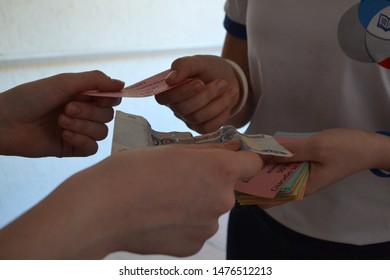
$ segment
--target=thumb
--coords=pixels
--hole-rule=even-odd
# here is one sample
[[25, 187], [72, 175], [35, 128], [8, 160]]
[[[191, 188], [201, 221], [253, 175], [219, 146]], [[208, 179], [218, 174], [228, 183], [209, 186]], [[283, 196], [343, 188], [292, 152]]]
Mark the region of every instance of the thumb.
[[260, 156], [256, 153], [249, 151], [241, 151], [236, 153], [235, 154], [234, 162], [237, 166], [239, 171], [239, 175], [238, 179], [244, 179], [253, 177], [259, 173], [263, 166], [263, 162]]
[[262, 156], [262, 157], [264, 161], [272, 163], [286, 163], [299, 162], [308, 161], [312, 160], [312, 158], [309, 147], [309, 138], [307, 139], [302, 139], [285, 143], [282, 145], [294, 155], [292, 157], [288, 157], [266, 156], [268, 157]]
[[124, 82], [120, 81], [121, 80], [112, 79], [101, 71], [96, 70], [94, 71], [85, 72], [77, 73], [70, 73], [60, 74], [53, 77], [55, 83], [60, 87], [67, 93], [71, 95], [82, 92], [91, 90], [106, 91], [120, 91], [124, 86]]
[[197, 149], [221, 149], [235, 151], [239, 151], [241, 145], [239, 140], [231, 140], [231, 141], [223, 143], [219, 143], [203, 144], [192, 144], [187, 146], [190, 146]]
[[191, 56], [193, 57], [187, 56], [189, 57], [185, 57], [177, 59], [172, 63], [171, 68], [172, 71], [167, 75], [166, 80], [167, 85], [174, 85], [183, 82], [187, 79], [194, 78], [204, 71], [201, 60], [195, 56]]

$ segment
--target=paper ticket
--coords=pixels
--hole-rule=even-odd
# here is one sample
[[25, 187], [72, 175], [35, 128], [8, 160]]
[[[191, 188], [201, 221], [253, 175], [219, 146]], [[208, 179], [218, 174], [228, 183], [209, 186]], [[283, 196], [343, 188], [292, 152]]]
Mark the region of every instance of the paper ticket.
[[153, 96], [183, 84], [191, 80], [192, 79], [188, 79], [181, 83], [171, 86], [166, 83], [165, 80], [167, 76], [171, 70], [166, 70], [162, 72], [146, 79], [129, 86], [125, 88], [118, 92], [108, 92], [90, 91], [84, 92], [84, 94], [93, 96], [108, 97], [131, 97], [136, 98]]
[[[242, 205], [259, 204], [259, 203], [272, 205], [273, 203], [277, 203], [302, 199], [304, 195], [305, 187], [309, 174], [309, 166], [308, 162], [301, 162], [297, 163], [275, 164], [265, 163], [262, 169], [255, 177], [246, 179], [236, 183], [235, 188], [237, 201]], [[295, 141], [308, 136], [311, 134], [293, 134], [279, 133], [279, 136], [274, 137], [281, 143], [285, 143], [291, 141]]]
[[248, 179], [241, 181], [236, 184], [235, 189], [237, 191], [255, 196], [267, 198], [274, 198], [281, 189], [286, 182], [292, 177], [299, 166], [299, 163], [292, 163], [290, 164], [265, 164], [260, 172], [253, 178]]
[[260, 134], [256, 135], [247, 135], [239, 133], [233, 126], [229, 126], [223, 127], [212, 133], [198, 136], [194, 136], [189, 132], [158, 132], [153, 130], [148, 122], [145, 118], [138, 116], [124, 113], [118, 110], [115, 118], [113, 144], [113, 153], [122, 149], [134, 147], [143, 147], [156, 145], [177, 144], [175, 143], [184, 144], [221, 143], [236, 139], [240, 141], [242, 150], [250, 150], [259, 154], [289, 157], [293, 155], [275, 140], [272, 136]]
[[250, 150], [259, 154], [268, 155], [273, 155], [278, 156], [289, 157], [293, 155], [277, 142], [274, 137], [267, 135], [263, 134], [251, 135], [242, 134], [233, 126], [225, 126], [214, 132], [199, 136], [194, 136], [195, 143], [222, 143], [233, 140], [239, 140], [241, 144], [241, 150]]

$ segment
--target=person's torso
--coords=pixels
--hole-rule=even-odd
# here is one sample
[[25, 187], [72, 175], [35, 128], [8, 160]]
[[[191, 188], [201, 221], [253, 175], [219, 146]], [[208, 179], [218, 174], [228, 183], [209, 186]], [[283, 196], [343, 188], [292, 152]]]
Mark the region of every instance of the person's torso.
[[[249, 0], [246, 19], [252, 87], [260, 99], [247, 133], [260, 133], [273, 134], [278, 131], [293, 132], [315, 132], [330, 128], [345, 127], [373, 131], [390, 128], [390, 69], [386, 68], [385, 59], [390, 56], [390, 45], [386, 37], [386, 27], [380, 27], [380, 10], [375, 13], [366, 14], [367, 7], [362, 5], [359, 1], [338, 1], [300, 0], [291, 2], [286, 0], [270, 1]], [[354, 175], [319, 193], [298, 202], [267, 210], [273, 217], [290, 228], [310, 236], [328, 240], [357, 244], [375, 243], [390, 240], [390, 180], [376, 177], [367, 171]], [[390, 10], [383, 9], [384, 16], [390, 17]], [[375, 34], [375, 23], [382, 30]]]

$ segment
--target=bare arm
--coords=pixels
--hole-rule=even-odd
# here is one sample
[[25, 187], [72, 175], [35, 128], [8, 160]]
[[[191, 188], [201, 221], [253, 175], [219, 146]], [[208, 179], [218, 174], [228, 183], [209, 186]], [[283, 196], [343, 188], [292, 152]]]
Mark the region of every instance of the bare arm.
[[200, 250], [204, 242], [214, 234], [218, 228], [218, 217], [234, 205], [234, 185], [237, 180], [253, 176], [261, 169], [262, 161], [256, 153], [238, 151], [239, 143], [235, 142], [223, 145], [169, 146], [141, 149], [133, 149], [116, 154], [97, 164], [69, 178], [44, 200], [18, 219], [0, 231], [0, 259], [99, 259], [114, 251], [127, 251], [146, 254], [166, 254], [178, 256], [188, 256]]

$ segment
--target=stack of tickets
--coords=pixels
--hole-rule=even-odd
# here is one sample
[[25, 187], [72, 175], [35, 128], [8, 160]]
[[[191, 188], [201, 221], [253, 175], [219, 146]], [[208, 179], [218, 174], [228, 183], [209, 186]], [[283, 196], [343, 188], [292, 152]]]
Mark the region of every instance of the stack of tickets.
[[[299, 200], [303, 198], [305, 190], [305, 186], [309, 175], [309, 162], [300, 162], [298, 163], [277, 164], [265, 163], [261, 171], [254, 177], [237, 183], [235, 188], [237, 201], [242, 205], [259, 204], [264, 206], [269, 205], [283, 203], [287, 201]], [[283, 144], [289, 141], [295, 141], [310, 136], [310, 133], [297, 133], [299, 134], [278, 132], [275, 137], [279, 143]]]

